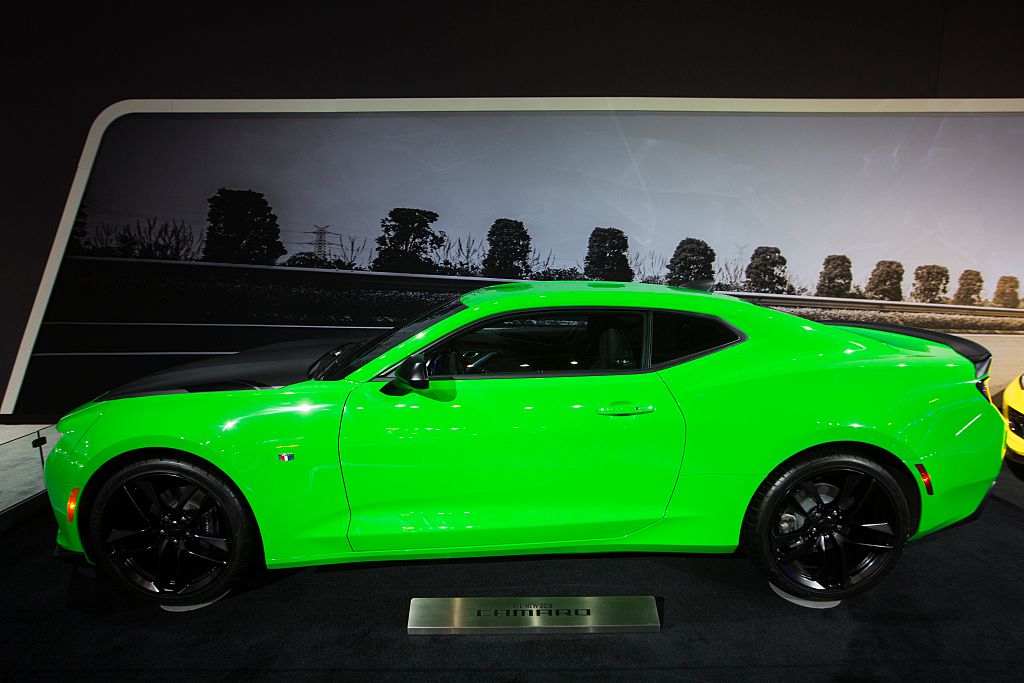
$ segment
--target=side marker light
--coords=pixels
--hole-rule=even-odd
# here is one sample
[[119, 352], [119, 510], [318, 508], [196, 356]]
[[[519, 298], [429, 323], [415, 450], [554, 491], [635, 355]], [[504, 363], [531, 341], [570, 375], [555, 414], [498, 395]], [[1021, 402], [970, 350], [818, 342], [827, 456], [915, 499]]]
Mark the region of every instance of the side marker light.
[[68, 523], [73, 523], [75, 514], [77, 507], [77, 501], [80, 490], [80, 488], [72, 488], [67, 504], [67, 515]]
[[915, 467], [919, 471], [920, 477], [928, 495], [933, 495], [934, 493], [930, 475], [922, 464], [916, 464]]

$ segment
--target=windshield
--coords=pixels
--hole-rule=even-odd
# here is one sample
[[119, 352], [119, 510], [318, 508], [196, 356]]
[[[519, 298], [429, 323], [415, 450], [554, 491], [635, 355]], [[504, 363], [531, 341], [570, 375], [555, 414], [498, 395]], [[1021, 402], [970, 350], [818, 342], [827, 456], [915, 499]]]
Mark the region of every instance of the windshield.
[[334, 380], [341, 379], [371, 360], [456, 312], [466, 308], [458, 296], [441, 304], [381, 335], [358, 343], [344, 345], [326, 354], [311, 367], [312, 378], [319, 380]]

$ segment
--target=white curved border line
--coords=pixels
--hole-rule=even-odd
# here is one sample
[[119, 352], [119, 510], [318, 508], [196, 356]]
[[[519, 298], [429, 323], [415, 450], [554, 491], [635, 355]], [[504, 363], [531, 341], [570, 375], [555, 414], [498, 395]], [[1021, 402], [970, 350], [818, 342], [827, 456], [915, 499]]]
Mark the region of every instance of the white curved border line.
[[604, 98], [460, 98], [438, 99], [416, 98], [376, 99], [141, 99], [119, 101], [104, 109], [93, 122], [85, 143], [0, 407], [0, 415], [13, 413], [42, 320], [71, 232], [72, 226], [102, 138], [108, 126], [120, 117], [131, 114], [241, 114], [443, 112], [529, 111], [536, 112], [579, 111], [819, 114], [939, 114], [1024, 113], [1024, 99], [752, 99], [608, 97]]

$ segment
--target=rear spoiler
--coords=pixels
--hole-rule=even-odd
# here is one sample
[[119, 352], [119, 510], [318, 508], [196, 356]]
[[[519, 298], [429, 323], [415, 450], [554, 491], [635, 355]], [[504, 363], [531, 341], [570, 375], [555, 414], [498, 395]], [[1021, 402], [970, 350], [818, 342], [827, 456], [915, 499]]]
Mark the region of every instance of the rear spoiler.
[[958, 336], [915, 327], [880, 323], [857, 321], [829, 320], [820, 322], [827, 325], [861, 328], [910, 336], [945, 345], [949, 347], [972, 362], [976, 369], [976, 377], [981, 378], [988, 374], [991, 363], [992, 355], [990, 351], [980, 344]]

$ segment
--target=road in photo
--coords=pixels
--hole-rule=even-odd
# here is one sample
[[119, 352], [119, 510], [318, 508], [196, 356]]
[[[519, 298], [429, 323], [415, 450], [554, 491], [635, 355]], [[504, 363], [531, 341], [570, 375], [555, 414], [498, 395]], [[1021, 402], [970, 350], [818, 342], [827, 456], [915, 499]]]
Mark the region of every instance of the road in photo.
[[[47, 425], [0, 425], [0, 467], [4, 473], [0, 481], [0, 512], [25, 500], [43, 490], [42, 465], [38, 448], [32, 447], [32, 441], [39, 435], [38, 430], [45, 429]], [[57, 437], [50, 429], [47, 433], [49, 440], [54, 441]]]
[[1024, 335], [970, 334], [960, 335], [977, 342], [989, 349], [993, 354], [993, 361], [990, 373], [990, 390], [994, 396], [1000, 392], [1024, 370]]

